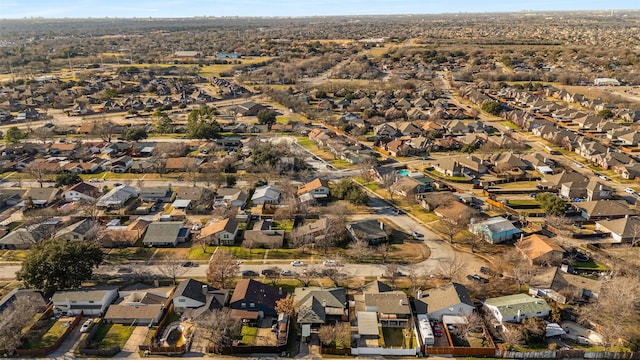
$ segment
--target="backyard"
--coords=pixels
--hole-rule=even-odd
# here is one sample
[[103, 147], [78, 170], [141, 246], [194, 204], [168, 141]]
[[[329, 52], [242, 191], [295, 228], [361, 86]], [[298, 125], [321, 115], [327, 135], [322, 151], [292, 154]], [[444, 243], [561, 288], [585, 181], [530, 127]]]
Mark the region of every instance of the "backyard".
[[65, 319], [53, 320], [43, 320], [36, 324], [26, 336], [27, 339], [23, 345], [23, 349], [39, 349], [48, 347], [54, 344], [65, 333], [73, 319], [71, 318], [63, 318]]
[[90, 348], [99, 349], [109, 349], [117, 346], [118, 347], [122, 348], [131, 335], [135, 327], [119, 324], [112, 324], [102, 323], [92, 339]]

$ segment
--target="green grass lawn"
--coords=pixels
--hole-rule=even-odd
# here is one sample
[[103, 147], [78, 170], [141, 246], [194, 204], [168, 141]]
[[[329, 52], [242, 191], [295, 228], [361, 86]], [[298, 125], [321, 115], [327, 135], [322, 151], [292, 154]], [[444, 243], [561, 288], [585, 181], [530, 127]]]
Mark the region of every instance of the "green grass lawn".
[[277, 230], [292, 231], [294, 224], [295, 223], [291, 220], [279, 220], [281, 221], [273, 222], [272, 227], [275, 230]]
[[67, 329], [69, 325], [69, 321], [55, 321], [48, 330], [44, 333], [42, 337], [34, 341], [30, 341], [25, 344], [25, 349], [39, 349], [47, 347], [52, 345], [64, 334]]
[[122, 348], [131, 335], [135, 327], [118, 324], [112, 324], [102, 323], [94, 336], [92, 347], [99, 349], [109, 349], [116, 346]]
[[29, 253], [29, 250], [7, 250], [3, 257], [2, 261], [23, 261]]
[[537, 200], [533, 199], [512, 199], [508, 200], [509, 205], [532, 205], [539, 206], [540, 204]]
[[579, 270], [588, 270], [601, 271], [605, 271], [609, 269], [604, 265], [599, 263], [598, 263], [592, 259], [586, 262], [577, 262], [573, 265], [574, 269]]
[[106, 255], [105, 262], [119, 263], [126, 262], [130, 260], [148, 260], [152, 256], [156, 249], [137, 247], [130, 247], [132, 248], [118, 249], [113, 249], [110, 253]]
[[270, 249], [267, 256], [268, 259], [297, 259], [300, 255], [299, 256], [300, 252], [298, 249]]
[[207, 246], [205, 251], [204, 252], [201, 246], [195, 246], [191, 248], [190, 248], [186, 258], [189, 260], [208, 260], [214, 252], [215, 248], [214, 246]]
[[248, 345], [252, 345], [255, 341], [257, 336], [258, 330], [258, 328], [256, 327], [243, 326], [241, 332], [242, 339], [242, 343]]
[[235, 258], [240, 259], [246, 260], [257, 259], [264, 259], [264, 254], [266, 250], [261, 248], [248, 250], [250, 249], [239, 246], [230, 246], [225, 248], [225, 250], [229, 251]]

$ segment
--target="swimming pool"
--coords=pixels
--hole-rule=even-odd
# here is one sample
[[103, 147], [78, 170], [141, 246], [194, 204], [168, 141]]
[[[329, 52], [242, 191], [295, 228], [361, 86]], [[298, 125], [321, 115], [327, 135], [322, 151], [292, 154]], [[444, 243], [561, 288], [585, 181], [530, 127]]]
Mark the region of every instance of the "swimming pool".
[[397, 172], [399, 175], [404, 177], [409, 176], [410, 172], [409, 170], [405, 169], [399, 169], [401, 170], [397, 170]]

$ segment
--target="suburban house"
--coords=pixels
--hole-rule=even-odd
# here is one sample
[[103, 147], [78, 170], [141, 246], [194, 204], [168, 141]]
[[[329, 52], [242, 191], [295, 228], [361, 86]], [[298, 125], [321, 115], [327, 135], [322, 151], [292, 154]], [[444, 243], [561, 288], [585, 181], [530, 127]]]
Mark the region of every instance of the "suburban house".
[[259, 313], [259, 317], [275, 317], [279, 314], [275, 311], [276, 302], [286, 296], [282, 289], [278, 288], [250, 279], [242, 279], [237, 284], [233, 292], [229, 305], [232, 309], [239, 310], [244, 310]]
[[401, 291], [388, 291], [386, 292], [364, 293], [364, 300], [365, 312], [372, 312], [376, 313], [380, 324], [384, 327], [404, 327], [411, 317], [410, 306], [407, 295]]
[[64, 192], [64, 197], [66, 202], [81, 201], [81, 200], [86, 201], [92, 203], [94, 202], [103, 195], [102, 191], [98, 188], [94, 186], [84, 182], [80, 182], [72, 186], [65, 191]]
[[133, 198], [137, 198], [139, 194], [138, 189], [127, 185], [120, 185], [115, 187], [98, 199], [96, 206], [100, 208], [119, 209], [123, 207], [129, 200]]
[[372, 219], [355, 221], [346, 224], [346, 228], [351, 237], [354, 241], [361, 240], [365, 240], [370, 245], [376, 245], [387, 241], [388, 236], [384, 229], [384, 225], [381, 221]]
[[624, 218], [626, 216], [632, 216], [637, 214], [630, 208], [624, 200], [601, 200], [599, 201], [590, 201], [574, 204], [581, 211], [581, 215], [584, 219], [589, 221]]
[[303, 287], [302, 287], [295, 288], [294, 297], [298, 323], [302, 328], [302, 336], [309, 336], [312, 329], [317, 330], [320, 326], [333, 324], [345, 321], [348, 321], [348, 306], [346, 292], [344, 288]]
[[94, 221], [90, 219], [84, 219], [80, 221], [63, 228], [56, 233], [55, 237], [64, 239], [68, 241], [80, 241], [91, 240], [95, 239], [97, 234], [97, 230], [96, 225]]
[[285, 234], [284, 230], [276, 230], [272, 229], [272, 219], [263, 219], [255, 223], [252, 230], [245, 230], [244, 233], [243, 246], [253, 248], [253, 247], [274, 248], [282, 248]]
[[211, 313], [212, 311], [222, 309], [226, 304], [229, 299], [229, 290], [218, 289], [210, 286], [202, 282], [192, 279], [187, 279], [179, 284], [176, 288], [172, 299], [175, 313], [181, 314], [182, 319], [195, 319]]
[[64, 192], [61, 189], [53, 187], [30, 187], [26, 192], [23, 197], [23, 201], [17, 205], [24, 206], [28, 201], [32, 202], [33, 206], [41, 208], [46, 207], [61, 199]]
[[201, 229], [199, 236], [200, 239], [204, 240], [207, 244], [220, 245], [233, 245], [238, 232], [239, 224], [235, 219], [228, 218], [209, 224]]
[[56, 291], [51, 299], [54, 306], [54, 313], [61, 314], [77, 315], [81, 313], [91, 316], [103, 314], [106, 310], [118, 297], [118, 287], [97, 287], [95, 288], [87, 288], [75, 290], [63, 291]]
[[133, 159], [131, 156], [125, 155], [114, 159], [110, 162], [110, 171], [114, 173], [126, 173], [132, 167], [133, 163]]
[[453, 282], [433, 289], [425, 291], [418, 291], [417, 295], [414, 302], [417, 314], [426, 314], [429, 320], [434, 320], [441, 321], [443, 315], [460, 316], [469, 316], [474, 311], [475, 307], [471, 298], [466, 288], [461, 284]]
[[249, 101], [239, 105], [236, 107], [237, 111], [237, 113], [243, 116], [256, 116], [260, 110], [268, 109], [267, 108], [267, 107], [261, 104], [257, 103], [253, 101]]
[[640, 218], [633, 216], [624, 216], [626, 217], [612, 220], [600, 220], [596, 221], [596, 230], [611, 233], [611, 238], [617, 242], [636, 243], [640, 238]]
[[277, 204], [280, 202], [281, 196], [282, 191], [274, 186], [269, 185], [265, 185], [259, 187], [255, 189], [253, 196], [251, 198], [252, 205], [273, 204]]
[[408, 176], [403, 176], [397, 180], [395, 188], [394, 193], [406, 197], [423, 193], [431, 189], [431, 185], [429, 181], [427, 181], [425, 177], [419, 178]]
[[120, 298], [114, 304], [110, 305], [106, 313], [103, 318], [108, 323], [115, 323], [129, 325], [134, 324], [142, 326], [150, 326], [159, 323], [168, 307], [173, 289], [163, 288], [151, 289], [123, 292], [120, 294]]
[[215, 206], [222, 205], [243, 208], [248, 198], [248, 194], [244, 190], [236, 188], [220, 188], [216, 190]]
[[486, 299], [483, 304], [491, 314], [501, 323], [507, 322], [518, 323], [527, 318], [533, 317], [544, 318], [549, 315], [551, 309], [544, 299], [535, 298], [525, 294], [515, 294], [511, 295]]
[[496, 244], [511, 240], [522, 232], [521, 230], [516, 227], [508, 220], [503, 217], [498, 216], [479, 222], [472, 222], [469, 226], [469, 231], [481, 237], [486, 241], [492, 244]]
[[175, 194], [171, 188], [171, 186], [165, 187], [160, 186], [158, 187], [141, 187], [139, 190], [139, 195], [140, 199], [144, 202], [161, 203], [169, 203], [174, 201]]
[[586, 187], [586, 197], [587, 201], [593, 201], [609, 199], [613, 196], [614, 192], [613, 188], [598, 181], [592, 178]]
[[171, 246], [175, 247], [180, 242], [186, 242], [190, 231], [190, 229], [183, 226], [183, 222], [175, 221], [167, 221], [165, 222], [153, 222], [148, 225], [143, 242], [144, 246], [152, 247], [156, 246], [161, 247]]
[[452, 177], [463, 176], [463, 168], [458, 161], [452, 158], [444, 158], [440, 159], [438, 163], [434, 164], [434, 169], [440, 173], [445, 176]]
[[198, 206], [207, 207], [211, 204], [211, 202], [214, 198], [213, 193], [210, 189], [201, 187], [186, 186], [184, 187], [178, 187], [176, 195], [173, 203], [174, 209], [177, 203], [182, 204], [189, 204], [185, 207], [189, 209], [197, 208]]
[[542, 265], [559, 266], [562, 262], [564, 250], [551, 239], [543, 235], [533, 234], [518, 241], [515, 246], [531, 265]]
[[112, 224], [108, 224], [106, 228], [102, 231], [98, 232], [98, 240], [101, 246], [109, 248], [126, 247], [131, 246], [143, 237], [150, 221], [144, 219], [138, 218], [126, 226], [120, 225], [118, 220], [114, 220]]
[[197, 159], [192, 157], [178, 157], [174, 158], [168, 158], [165, 165], [165, 171], [170, 172], [180, 172], [197, 171], [199, 164]]
[[557, 267], [550, 267], [548, 268], [541, 268], [532, 279], [528, 282], [529, 294], [538, 297], [547, 297], [561, 303], [566, 303], [575, 299], [579, 300], [588, 301], [593, 300], [597, 298], [602, 286], [602, 282], [597, 279], [593, 279], [578, 275], [570, 274]]
[[[48, 301], [46, 301], [41, 291], [40, 290], [20, 288], [15, 288], [0, 299], [0, 318], [5, 319], [10, 319], [13, 313], [10, 307], [14, 303], [18, 304], [25, 303], [34, 308], [37, 312], [43, 311], [46, 309]], [[12, 310], [16, 312], [16, 309]]]
[[58, 219], [52, 218], [39, 223], [30, 225], [25, 227], [21, 227], [10, 232], [0, 239], [0, 248], [5, 249], [29, 249], [33, 245], [39, 242], [43, 239], [49, 238], [55, 231], [60, 222]]
[[330, 192], [328, 181], [318, 178], [316, 178], [310, 182], [305, 184], [298, 189], [297, 194], [299, 196], [306, 194], [311, 194], [315, 200], [324, 199], [322, 200], [329, 198]]

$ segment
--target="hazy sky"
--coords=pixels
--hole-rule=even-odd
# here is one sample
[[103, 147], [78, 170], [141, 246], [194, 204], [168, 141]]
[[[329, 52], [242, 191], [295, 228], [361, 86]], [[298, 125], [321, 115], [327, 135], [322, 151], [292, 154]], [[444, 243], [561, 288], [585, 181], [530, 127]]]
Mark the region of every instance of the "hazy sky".
[[501, 11], [508, 12], [526, 10], [579, 10], [612, 9], [638, 9], [640, 5], [637, 0], [514, 0], [456, 0], [452, 1], [440, 0], [221, 0], [0, 0], [0, 18], [46, 17], [51, 18], [74, 17], [78, 18], [91, 17], [180, 17], [205, 16], [305, 16], [328, 15], [407, 14], [417, 14], [455, 12], [490, 12]]

